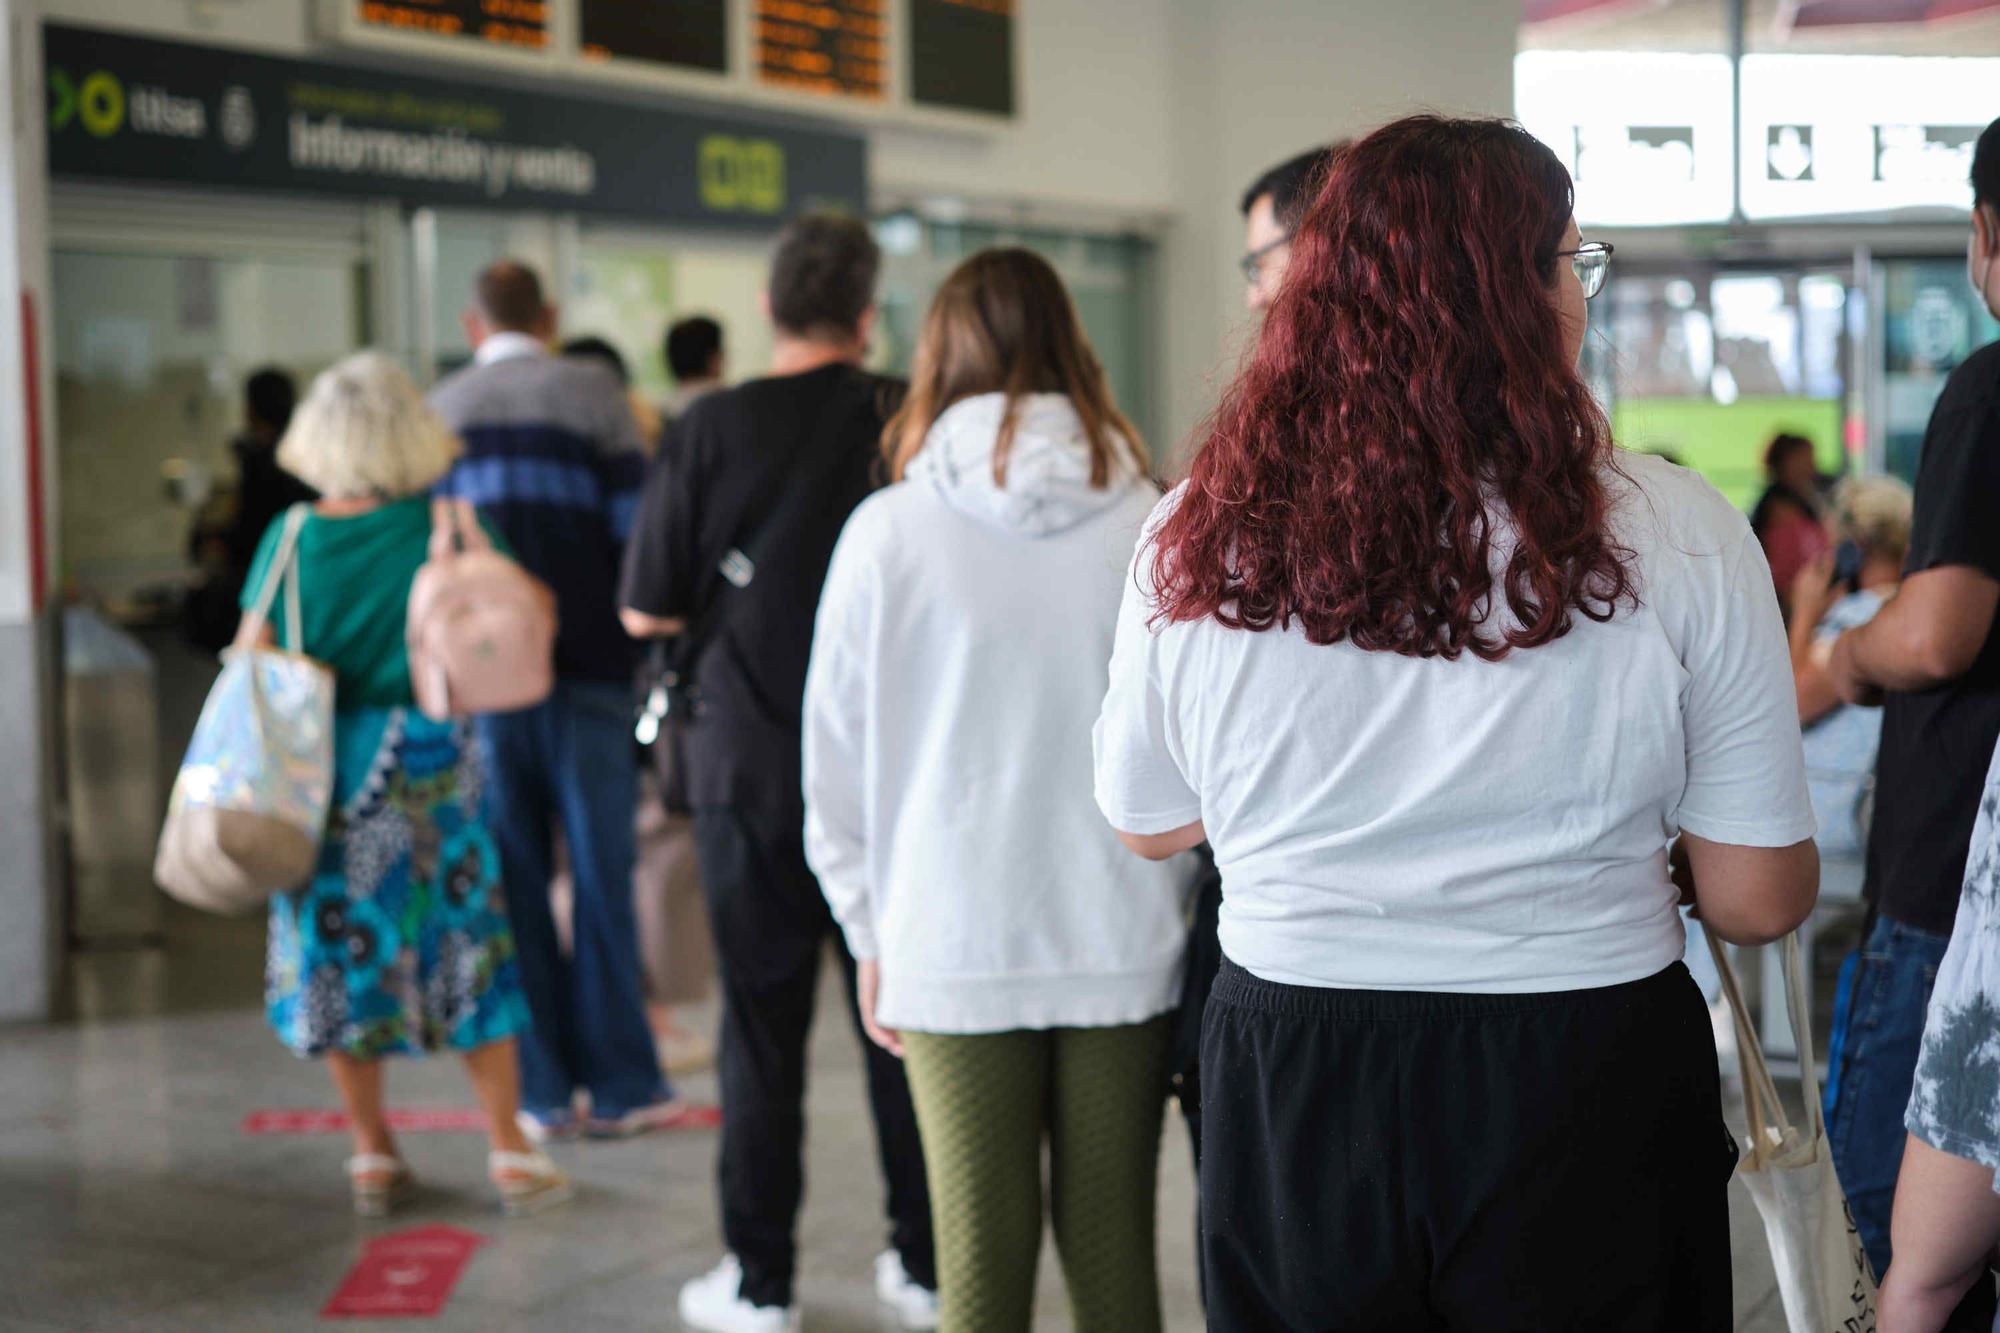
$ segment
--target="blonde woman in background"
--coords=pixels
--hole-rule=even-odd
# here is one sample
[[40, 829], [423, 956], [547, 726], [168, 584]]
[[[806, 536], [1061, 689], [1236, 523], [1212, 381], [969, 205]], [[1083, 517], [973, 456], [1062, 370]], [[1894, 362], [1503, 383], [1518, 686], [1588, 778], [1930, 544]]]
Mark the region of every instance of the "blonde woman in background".
[[1052, 1219], [1077, 1329], [1143, 1333], [1161, 1326], [1155, 1254], [1155, 1188], [1169, 1033], [1185, 947], [1189, 865], [1147, 865], [1127, 856], [1093, 805], [1090, 731], [1103, 690], [1130, 549], [1157, 496], [1137, 434], [1116, 407], [1059, 277], [1029, 250], [976, 254], [941, 286], [919, 339], [908, 400], [883, 435], [893, 485], [856, 509], [835, 551], [820, 605], [806, 690], [804, 743], [807, 855], [859, 965], [860, 1010], [872, 1040], [907, 1060], [936, 1223], [941, 1329], [1009, 1333], [1029, 1327], [1043, 1223], [1043, 1146], [1048, 1143]]
[[1870, 621], [1897, 589], [1910, 540], [1914, 498], [1909, 486], [1889, 476], [1849, 479], [1836, 493], [1832, 526], [1848, 555], [1843, 569], [1834, 551], [1806, 566], [1796, 577], [1788, 597], [1793, 613], [1788, 632], [1810, 790], [1819, 829], [1817, 840], [1823, 857], [1859, 857], [1865, 844], [1865, 813], [1883, 725], [1882, 709], [1843, 705], [1824, 668], [1833, 641], [1840, 633]]
[[[517, 1124], [519, 1084], [515, 1038], [530, 1022], [500, 889], [497, 852], [481, 811], [482, 765], [464, 722], [433, 722], [414, 709], [405, 637], [408, 594], [432, 538], [429, 489], [451, 466], [460, 446], [395, 362], [364, 351], [320, 374], [282, 439], [277, 461], [323, 496], [304, 517], [296, 539], [302, 642], [286, 642], [283, 616], [273, 621], [276, 642], [330, 666], [336, 678], [335, 801], [317, 871], [306, 885], [271, 900], [266, 1015], [282, 1041], [298, 1056], [325, 1059], [351, 1120], [354, 1154], [346, 1164], [356, 1211], [385, 1215], [414, 1183], [385, 1120], [382, 1058], [448, 1049], [460, 1054], [488, 1122], [490, 1175], [509, 1213], [530, 1212], [568, 1198], [570, 1183], [546, 1155], [530, 1147]], [[262, 539], [243, 592], [245, 608], [255, 604], [291, 517], [282, 514]]]

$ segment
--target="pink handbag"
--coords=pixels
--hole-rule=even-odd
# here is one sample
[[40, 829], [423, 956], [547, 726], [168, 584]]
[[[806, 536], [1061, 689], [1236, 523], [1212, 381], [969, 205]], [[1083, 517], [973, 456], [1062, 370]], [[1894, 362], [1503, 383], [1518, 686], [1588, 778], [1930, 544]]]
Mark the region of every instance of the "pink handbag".
[[413, 691], [420, 711], [435, 720], [474, 714], [509, 712], [539, 704], [551, 694], [555, 683], [553, 657], [557, 620], [555, 597], [547, 587], [490, 544], [470, 504], [462, 500], [433, 501], [433, 530], [427, 562], [418, 570], [409, 599], [406, 633]]

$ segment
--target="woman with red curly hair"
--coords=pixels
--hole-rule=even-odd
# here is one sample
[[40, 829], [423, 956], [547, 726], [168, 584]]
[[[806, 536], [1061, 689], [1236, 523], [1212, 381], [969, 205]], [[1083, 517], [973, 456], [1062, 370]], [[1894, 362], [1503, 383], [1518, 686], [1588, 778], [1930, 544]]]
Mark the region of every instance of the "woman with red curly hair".
[[1299, 228], [1291, 267], [1251, 357], [1212, 421], [1186, 483], [1161, 505], [1135, 560], [1096, 738], [1098, 802], [1135, 852], [1160, 857], [1208, 839], [1223, 873], [1222, 968], [1203, 1028], [1203, 1260], [1212, 1329], [1726, 1329], [1732, 1317], [1726, 1183], [1733, 1166], [1706, 1007], [1688, 972], [1668, 845], [1680, 835], [1703, 920], [1723, 938], [1751, 944], [1783, 936], [1811, 909], [1818, 869], [1787, 655], [1770, 573], [1744, 518], [1700, 478], [1656, 459], [1614, 454], [1606, 422], [1574, 368], [1610, 249], [1579, 241], [1566, 169], [1525, 131], [1503, 122], [1415, 117], [1382, 128], [1342, 155]]

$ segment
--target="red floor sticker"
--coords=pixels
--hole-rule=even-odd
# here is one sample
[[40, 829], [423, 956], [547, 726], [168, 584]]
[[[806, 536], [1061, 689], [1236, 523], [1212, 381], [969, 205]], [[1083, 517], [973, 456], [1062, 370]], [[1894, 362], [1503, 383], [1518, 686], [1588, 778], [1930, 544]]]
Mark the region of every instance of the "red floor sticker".
[[320, 1313], [322, 1318], [434, 1317], [444, 1309], [469, 1259], [486, 1240], [480, 1235], [444, 1225], [430, 1225], [378, 1237], [365, 1245], [361, 1256]]
[[[310, 1108], [268, 1108], [248, 1112], [241, 1123], [241, 1132], [252, 1135], [322, 1135], [344, 1133], [349, 1127], [348, 1117], [342, 1111]], [[389, 1127], [400, 1132], [480, 1132], [486, 1128], [482, 1113], [472, 1108], [407, 1108], [388, 1111]], [[683, 1107], [661, 1127], [667, 1131], [704, 1130], [718, 1128], [722, 1120], [718, 1106], [691, 1103]]]
[[715, 1129], [721, 1126], [722, 1114], [718, 1106], [702, 1104], [688, 1104], [680, 1108], [662, 1127], [670, 1131]]
[[[340, 1110], [306, 1109], [262, 1109], [247, 1113], [241, 1125], [242, 1132], [254, 1135], [303, 1135], [344, 1133], [349, 1127], [348, 1117]], [[389, 1110], [387, 1118], [391, 1128], [403, 1132], [477, 1132], [486, 1128], [483, 1113], [471, 1108], [408, 1108]]]

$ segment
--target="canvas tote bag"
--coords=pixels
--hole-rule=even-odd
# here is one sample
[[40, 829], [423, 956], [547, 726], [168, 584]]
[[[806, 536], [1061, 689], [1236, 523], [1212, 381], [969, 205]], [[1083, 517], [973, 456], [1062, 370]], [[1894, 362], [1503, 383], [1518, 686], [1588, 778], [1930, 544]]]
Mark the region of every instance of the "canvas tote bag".
[[1822, 1114], [1798, 936], [1791, 934], [1782, 943], [1787, 1006], [1795, 1036], [1808, 1123], [1801, 1127], [1789, 1124], [1725, 950], [1710, 931], [1705, 933], [1734, 1018], [1750, 1134], [1738, 1168], [1764, 1223], [1790, 1333], [1875, 1333], [1877, 1305], [1877, 1285], [1833, 1167]]
[[155, 879], [172, 897], [197, 908], [222, 913], [242, 913], [307, 880], [315, 868], [334, 787], [334, 676], [326, 666], [300, 654], [265, 646], [260, 642], [273, 599], [282, 583], [286, 601], [287, 644], [302, 643], [296, 544], [310, 508], [300, 504], [288, 512], [281, 540], [253, 610], [245, 617], [204, 706], [175, 782], [156, 857]]
[[433, 532], [427, 561], [416, 574], [408, 604], [406, 630], [413, 694], [422, 713], [434, 720], [523, 709], [547, 700], [555, 685], [553, 656], [557, 627], [556, 599], [548, 587], [490, 544], [471, 505], [459, 499], [433, 501]]

